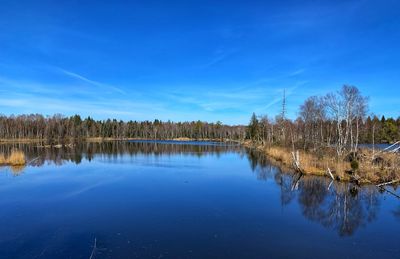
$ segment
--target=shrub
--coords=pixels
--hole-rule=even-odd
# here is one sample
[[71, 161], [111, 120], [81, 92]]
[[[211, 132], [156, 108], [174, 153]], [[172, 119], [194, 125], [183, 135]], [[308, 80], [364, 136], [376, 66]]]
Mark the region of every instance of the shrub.
[[21, 151], [16, 150], [12, 150], [11, 154], [10, 155], [7, 159], [6, 163], [10, 165], [22, 165], [26, 164], [26, 161], [24, 153]]
[[359, 165], [358, 161], [354, 160], [352, 160], [350, 164], [353, 171], [354, 171], [358, 170], [359, 166]]

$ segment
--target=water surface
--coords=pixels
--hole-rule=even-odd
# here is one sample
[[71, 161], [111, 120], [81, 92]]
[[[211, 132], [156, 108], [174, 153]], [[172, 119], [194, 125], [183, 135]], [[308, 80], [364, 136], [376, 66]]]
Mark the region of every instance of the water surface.
[[[332, 182], [328, 178], [314, 177], [301, 177], [281, 170], [259, 153], [231, 144], [210, 143], [140, 142], [126, 142], [84, 143], [74, 147], [54, 148], [45, 148], [34, 145], [1, 145], [1, 151], [7, 152], [14, 147], [23, 149], [31, 162], [29, 166], [22, 168], [2, 168], [0, 172], [0, 258], [187, 258], [270, 258], [274, 257], [315, 258], [400, 258], [400, 201], [395, 197], [372, 186], [355, 189], [351, 184]], [[399, 190], [389, 189], [398, 194]]]

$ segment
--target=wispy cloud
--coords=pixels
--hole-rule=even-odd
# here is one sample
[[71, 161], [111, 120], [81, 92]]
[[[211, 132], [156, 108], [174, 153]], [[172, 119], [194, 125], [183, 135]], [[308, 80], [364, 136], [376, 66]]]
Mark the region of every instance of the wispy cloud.
[[296, 92], [295, 90], [308, 82], [304, 81], [303, 82], [299, 82], [294, 85], [294, 86], [282, 88], [278, 89], [277, 92], [278, 95], [271, 101], [265, 106], [261, 108], [264, 110], [267, 110], [272, 106], [278, 103], [283, 101], [284, 94], [286, 99], [287, 98], [292, 95]]
[[[282, 99], [282, 91], [286, 87], [286, 96], [294, 94], [296, 88], [305, 83], [290, 76], [303, 73], [305, 68], [299, 69], [292, 72], [288, 71], [275, 75], [252, 81], [238, 82], [233, 84], [215, 85], [209, 82], [202, 85], [178, 85], [174, 84], [148, 85], [133, 94], [127, 93], [121, 88], [102, 82], [93, 79], [76, 72], [53, 66], [54, 67], [40, 67], [41, 73], [45, 72], [52, 73], [49, 80], [44, 81], [37, 79], [22, 79], [0, 77], [0, 94], [4, 97], [0, 99], [0, 106], [6, 114], [17, 113], [41, 113], [47, 115], [58, 113], [66, 115], [79, 114], [83, 116], [91, 116], [96, 119], [113, 118], [140, 120], [154, 119], [171, 120], [195, 120], [199, 119], [210, 121], [222, 120], [226, 123], [246, 123], [248, 116], [254, 111], [258, 114], [278, 114], [280, 107], [279, 103]], [[214, 62], [227, 58], [227, 54], [221, 53]], [[134, 88], [131, 84], [128, 88]]]
[[110, 98], [108, 101], [89, 100], [65, 99], [58, 98], [37, 96], [28, 94], [15, 94], [7, 99], [3, 98], [0, 99], [0, 107], [7, 108], [7, 110], [13, 110], [17, 113], [40, 113], [49, 115], [59, 113], [67, 115], [76, 114], [80, 114], [84, 116], [89, 116], [100, 118], [108, 117], [117, 118], [145, 119], [149, 112], [155, 115], [166, 111], [162, 105], [148, 102], [128, 102], [124, 100]]
[[288, 75], [290, 76], [288, 77], [291, 77], [303, 74], [306, 70], [307, 69], [301, 68], [303, 69], [299, 69], [295, 71], [294, 71]]
[[111, 90], [117, 92], [121, 94], [125, 94], [127, 93], [123, 90], [117, 87], [103, 83], [93, 80], [89, 79], [86, 77], [76, 73], [60, 68], [58, 68], [59, 71], [68, 76], [72, 78], [77, 79], [92, 85], [95, 86], [99, 87], [99, 88]]
[[[234, 111], [238, 113], [249, 113], [253, 111], [260, 113], [274, 112], [277, 109], [270, 109], [275, 105], [282, 100], [283, 94], [283, 90], [286, 89], [286, 96], [289, 96], [293, 94], [297, 88], [306, 83], [307, 82], [299, 82], [294, 84], [294, 86], [282, 87], [283, 86], [275, 87], [271, 86], [259, 87], [244, 87], [230, 88], [228, 91], [224, 90], [207, 90], [192, 92], [194, 91], [173, 91], [165, 94], [165, 98], [167, 98], [178, 105], [192, 105], [206, 112], [215, 113], [215, 112]], [[196, 87], [200, 89], [205, 87]]]
[[224, 49], [217, 50], [216, 52], [213, 56], [210, 61], [202, 66], [204, 68], [208, 68], [220, 63], [227, 59], [237, 52], [239, 50], [233, 49], [227, 49], [229, 50]]
[[203, 66], [205, 68], [207, 68], [219, 63], [226, 59], [226, 58], [230, 56], [229, 55], [228, 53], [224, 53], [217, 55], [210, 61]]
[[[163, 103], [152, 100], [149, 96], [137, 95], [128, 99], [127, 100], [126, 95], [120, 95], [121, 91], [102, 91], [102, 89], [96, 91], [85, 89], [79, 84], [70, 82], [63, 80], [57, 83], [47, 82], [43, 82], [25, 79], [23, 80], [0, 77], [0, 107], [2, 112], [6, 114], [37, 113], [41, 113], [45, 115], [51, 115], [57, 113], [68, 115], [75, 114], [88, 115], [100, 118], [111, 117], [109, 118], [140, 119], [147, 119], [149, 115], [157, 116], [167, 111]], [[64, 71], [63, 73], [92, 85], [97, 85], [102, 84], [68, 71]]]

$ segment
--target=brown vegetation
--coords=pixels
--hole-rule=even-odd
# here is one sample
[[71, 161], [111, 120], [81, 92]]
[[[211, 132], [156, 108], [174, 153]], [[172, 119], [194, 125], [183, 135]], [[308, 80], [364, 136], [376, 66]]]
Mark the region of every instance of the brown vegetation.
[[[335, 155], [335, 150], [327, 149], [323, 151], [313, 153], [302, 150], [299, 151], [300, 165], [305, 174], [316, 175], [321, 175], [328, 176], [327, 170], [330, 169], [337, 180], [348, 181], [358, 179], [360, 183], [378, 183], [387, 182], [393, 180], [400, 179], [400, 155], [395, 153], [381, 153], [374, 156], [372, 150], [368, 149], [361, 149], [356, 153], [351, 153], [339, 160]], [[292, 167], [293, 163], [293, 157], [289, 148], [277, 147], [278, 146], [270, 147], [261, 145], [256, 148], [261, 150], [268, 156], [286, 166]]]
[[12, 150], [9, 156], [7, 158], [4, 154], [0, 154], [0, 165], [6, 165], [17, 166], [21, 166], [26, 164], [25, 154], [21, 151], [17, 150]]
[[0, 165], [2, 165], [7, 164], [7, 160], [5, 156], [3, 155], [5, 154], [0, 154]]

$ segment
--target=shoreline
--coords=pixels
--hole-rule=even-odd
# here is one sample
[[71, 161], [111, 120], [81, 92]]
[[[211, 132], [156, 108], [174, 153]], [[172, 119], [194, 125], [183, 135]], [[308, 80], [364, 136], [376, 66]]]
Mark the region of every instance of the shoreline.
[[[358, 184], [380, 184], [388, 182], [400, 182], [400, 167], [398, 166], [400, 162], [400, 154], [386, 154], [380, 153], [376, 158], [382, 159], [380, 166], [371, 162], [370, 156], [374, 157], [369, 149], [361, 149], [357, 152], [360, 159], [357, 156], [357, 169], [352, 168], [351, 161], [346, 161], [344, 157], [337, 159], [328, 148], [321, 153], [307, 152], [303, 150], [296, 151], [299, 156], [297, 168], [294, 159], [295, 154], [288, 148], [276, 146], [268, 146], [261, 144], [255, 143], [249, 140], [244, 141], [225, 139], [202, 139], [184, 138], [162, 139], [128, 138], [97, 138], [68, 139], [39, 146], [42, 147], [51, 147], [60, 148], [64, 146], [71, 147], [77, 142], [88, 142], [121, 141], [164, 141], [199, 142], [203, 141], [222, 142], [232, 142], [237, 143], [246, 148], [250, 148], [260, 152], [269, 159], [277, 163], [279, 167], [299, 172], [304, 175], [324, 176], [336, 181], [350, 182], [354, 182]], [[49, 141], [45, 139], [0, 139], [0, 144], [16, 144], [45, 143]], [[0, 164], [4, 165], [4, 162]]]
[[[100, 137], [88, 137], [90, 138], [67, 139], [63, 139], [59, 141], [54, 141], [53, 144], [49, 144], [49, 145], [72, 144], [78, 142], [92, 142], [115, 141], [129, 141], [133, 140], [154, 141], [176, 141], [189, 142], [194, 141], [192, 142], [198, 141], [227, 142], [233, 142], [240, 143], [240, 141], [227, 139], [222, 139], [216, 138], [218, 139], [201, 138], [195, 139], [197, 138], [183, 138], [161, 139], [138, 138], [114, 138], [108, 137], [104, 138]], [[29, 143], [41, 143], [48, 142], [48, 139], [23, 139], [16, 138], [18, 139], [0, 139], [0, 144]]]
[[[343, 161], [344, 158], [338, 159], [333, 158], [326, 155], [321, 158], [310, 152], [299, 151], [299, 168], [295, 167], [293, 157], [290, 150], [286, 148], [274, 146], [270, 147], [260, 144], [256, 144], [249, 141], [245, 141], [240, 144], [247, 148], [253, 149], [261, 153], [269, 159], [274, 161], [281, 168], [290, 170], [306, 176], [321, 176], [329, 178], [334, 181], [345, 182], [353, 182], [359, 185], [368, 185], [366, 184], [381, 185], [388, 183], [397, 185], [400, 184], [400, 172], [398, 167], [386, 167], [372, 166], [371, 162], [359, 161], [361, 167], [354, 170], [351, 167], [350, 162]], [[360, 153], [364, 156], [371, 151], [364, 149], [360, 149]], [[390, 154], [390, 156], [394, 157], [396, 156], [400, 161], [400, 154]], [[320, 164], [326, 163], [326, 168], [321, 168]], [[335, 169], [331, 171], [334, 167]]]

